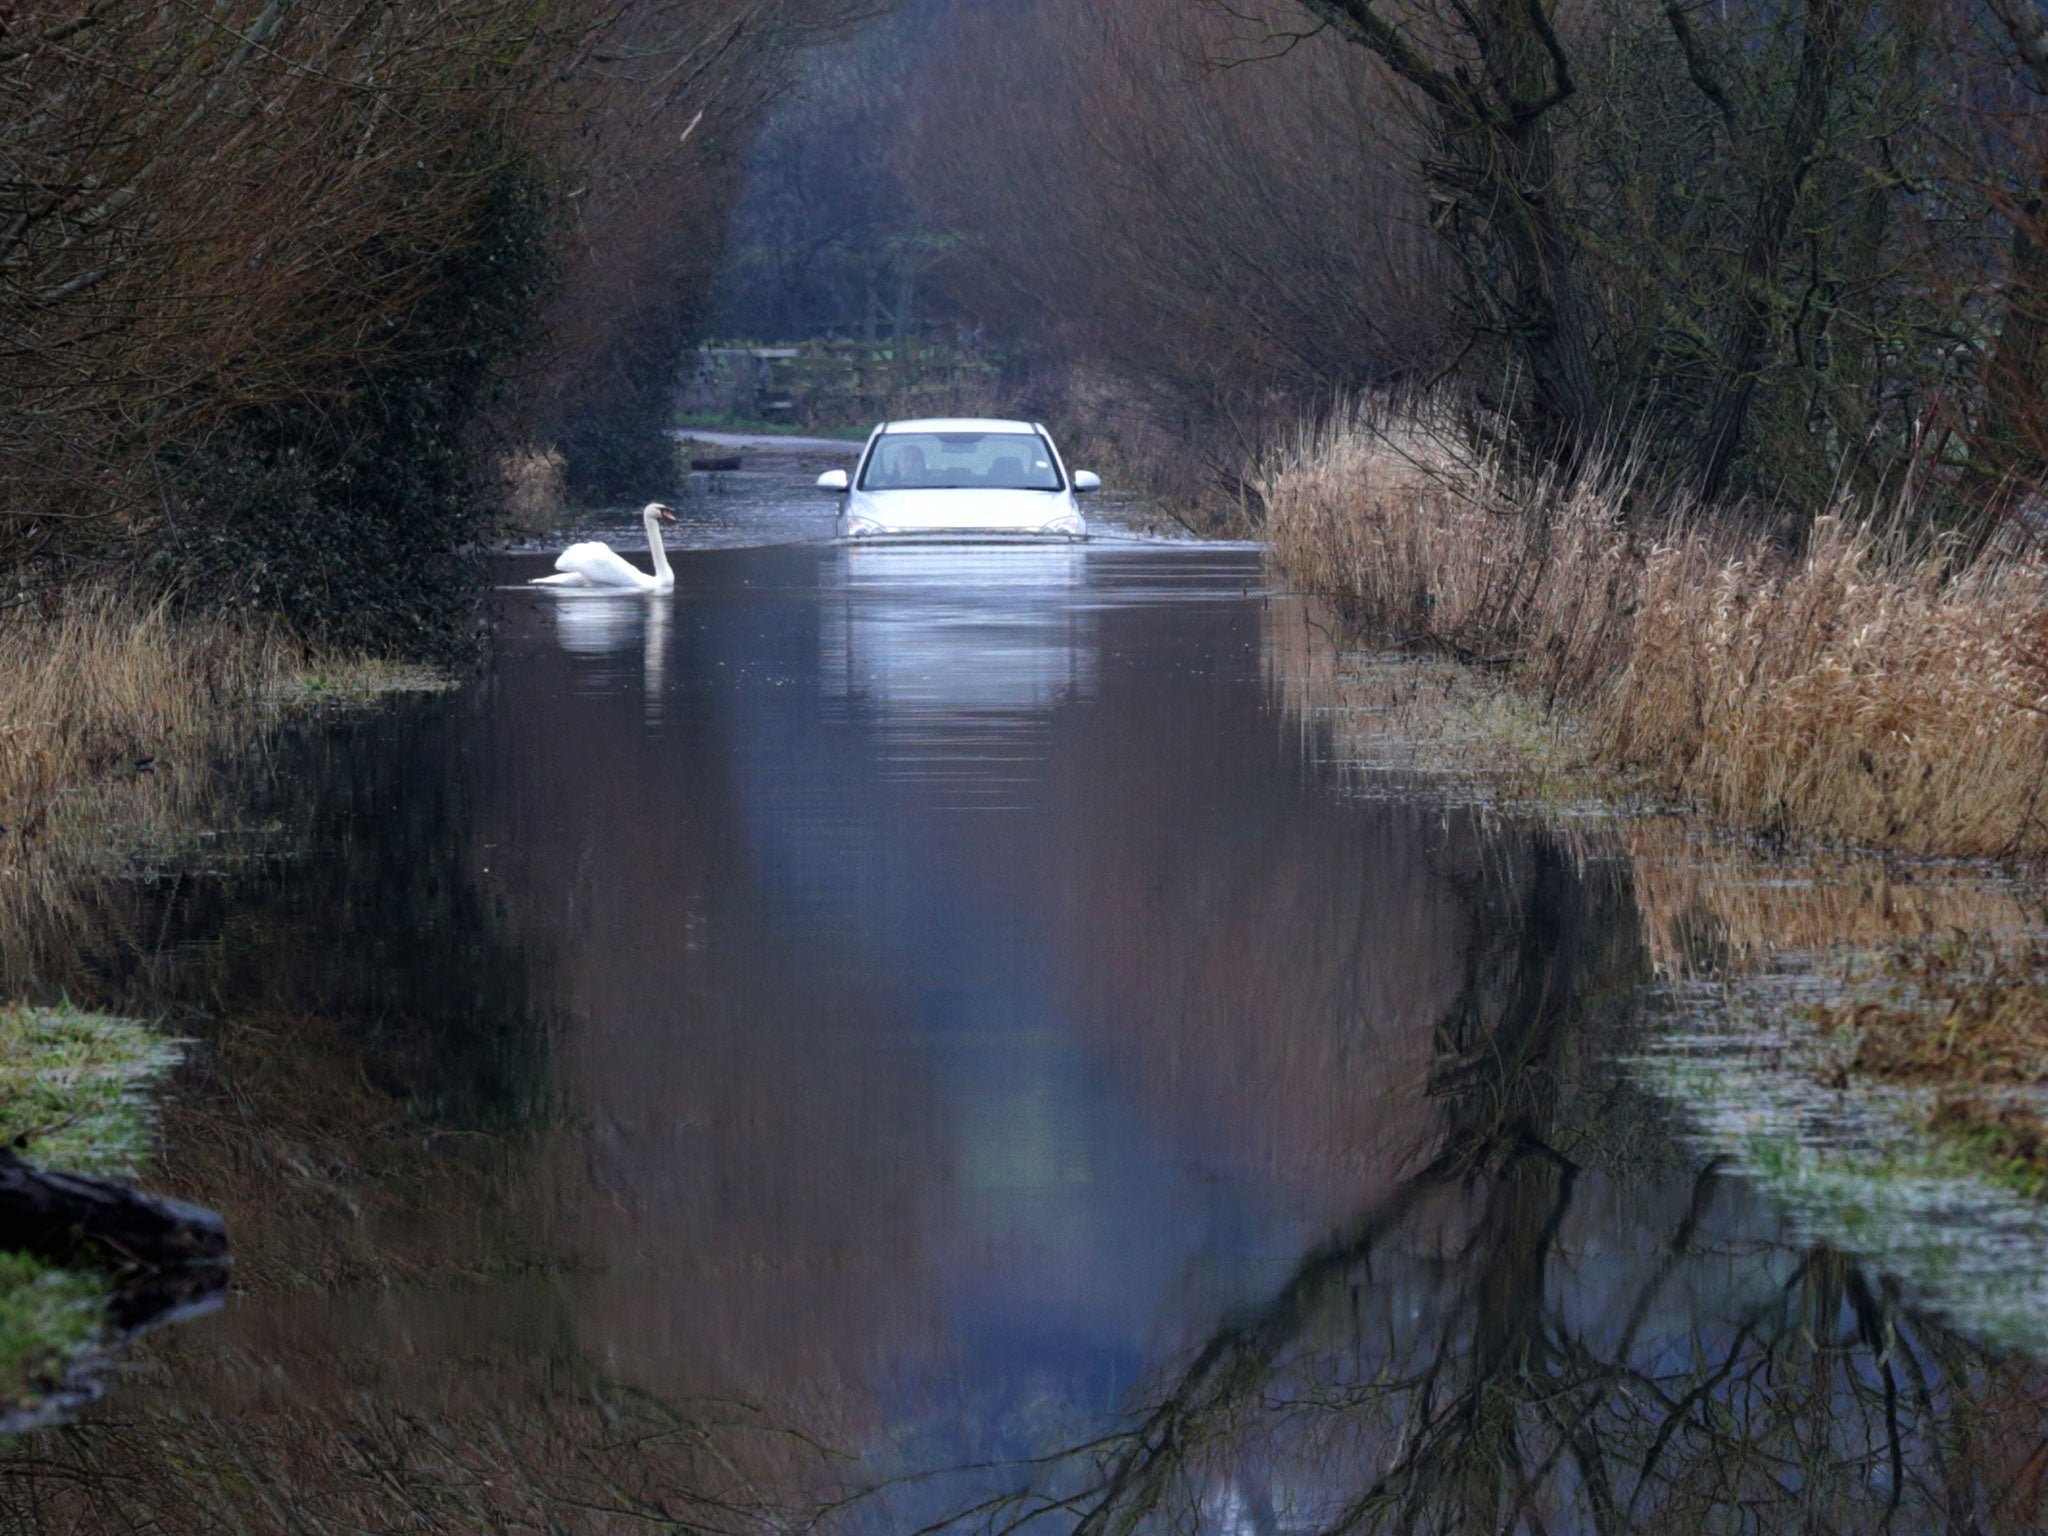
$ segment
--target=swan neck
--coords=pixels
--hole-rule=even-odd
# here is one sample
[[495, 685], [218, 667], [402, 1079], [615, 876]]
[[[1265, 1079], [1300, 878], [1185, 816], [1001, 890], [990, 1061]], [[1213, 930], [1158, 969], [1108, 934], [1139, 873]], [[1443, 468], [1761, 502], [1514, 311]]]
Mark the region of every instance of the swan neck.
[[673, 581], [672, 571], [667, 558], [664, 542], [661, 536], [658, 515], [650, 513], [644, 519], [650, 546], [650, 553], [655, 576], [659, 581], [666, 582]]

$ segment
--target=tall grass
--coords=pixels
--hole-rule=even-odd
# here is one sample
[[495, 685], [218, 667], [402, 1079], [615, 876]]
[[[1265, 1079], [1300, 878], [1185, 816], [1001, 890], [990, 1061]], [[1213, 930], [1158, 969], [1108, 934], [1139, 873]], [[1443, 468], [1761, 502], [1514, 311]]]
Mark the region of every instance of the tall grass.
[[265, 733], [293, 713], [450, 685], [448, 675], [420, 666], [308, 650], [284, 630], [189, 616], [106, 589], [53, 590], [42, 603], [0, 608], [0, 999], [55, 1000], [75, 983], [89, 985], [80, 958], [131, 942], [100, 896], [108, 877], [120, 878], [160, 858], [189, 855], [195, 838], [231, 813], [222, 800], [231, 783], [219, 770], [231, 755], [258, 748]]
[[280, 635], [190, 619], [105, 589], [65, 588], [38, 602], [0, 610], [0, 996], [54, 996], [63, 985], [82, 933], [104, 938], [89, 892], [133, 848], [177, 839], [203, 814], [219, 752], [242, 738], [277, 704], [302, 689], [303, 656]]
[[1281, 573], [1331, 604], [1356, 632], [1379, 643], [1430, 649], [1500, 667], [1512, 681], [1579, 715], [1597, 752], [1742, 828], [1860, 841], [1927, 854], [2033, 856], [2048, 854], [2042, 790], [2048, 774], [2048, 560], [2028, 541], [2006, 533], [1975, 551], [1952, 539], [1900, 535], [1912, 519], [1843, 505], [1816, 523], [1797, 549], [1683, 507], [1649, 528], [1624, 516], [1627, 464], [1596, 467], [1568, 480], [1519, 478], [1427, 412], [1386, 419], [1361, 410], [1304, 437], [1263, 471], [1272, 556]]
[[227, 712], [275, 693], [297, 671], [300, 659], [279, 637], [214, 622], [176, 619], [164, 604], [141, 604], [106, 588], [54, 593], [47, 607], [27, 606], [0, 615], [0, 809], [15, 830], [30, 824], [52, 796], [119, 772], [145, 770], [211, 743], [221, 733]]

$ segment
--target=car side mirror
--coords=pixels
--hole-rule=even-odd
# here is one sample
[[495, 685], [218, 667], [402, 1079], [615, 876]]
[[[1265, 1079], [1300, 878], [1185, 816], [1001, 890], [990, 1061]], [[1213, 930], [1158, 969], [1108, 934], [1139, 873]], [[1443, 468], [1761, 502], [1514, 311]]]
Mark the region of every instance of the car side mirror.
[[1085, 493], [1097, 491], [1101, 486], [1101, 480], [1097, 474], [1087, 471], [1075, 471], [1072, 475], [1072, 488], [1075, 493]]
[[815, 482], [818, 489], [845, 493], [849, 488], [849, 475], [844, 469], [834, 469], [822, 473]]

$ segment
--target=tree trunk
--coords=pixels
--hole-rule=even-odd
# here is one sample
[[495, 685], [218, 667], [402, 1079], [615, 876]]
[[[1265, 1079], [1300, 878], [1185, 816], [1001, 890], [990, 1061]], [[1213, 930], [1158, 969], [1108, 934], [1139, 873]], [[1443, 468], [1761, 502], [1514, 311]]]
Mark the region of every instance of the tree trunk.
[[2048, 207], [2048, 177], [2043, 177], [2033, 195], [2015, 212], [2011, 246], [2011, 267], [2004, 290], [2004, 318], [1987, 365], [1985, 429], [1981, 435], [1989, 468], [2010, 490], [2017, 481], [2039, 478], [2043, 459], [2048, 456], [2048, 277], [2048, 251], [2041, 240], [2041, 220]]
[[[2043, 245], [2042, 218], [2048, 211], [2048, 169], [2039, 169], [2033, 191], [2014, 214], [2009, 273], [2004, 294], [2004, 319], [1987, 367], [1985, 442], [1993, 473], [2008, 481], [2024, 467], [2038, 476], [2048, 452], [2048, 248]], [[1990, 0], [1991, 8], [2014, 42], [2020, 63], [2041, 91], [2048, 94], [2048, 21], [2036, 0]]]
[[1388, 20], [1371, 0], [1303, 0], [1313, 14], [1373, 53], [1428, 102], [1439, 152], [1420, 168], [1438, 209], [1431, 221], [1465, 269], [1483, 330], [1502, 336], [1529, 377], [1536, 434], [1552, 452], [1571, 460], [1591, 446], [1604, 420], [1596, 381], [1590, 313], [1580, 292], [1579, 245], [1553, 202], [1558, 160], [1548, 114], [1576, 92], [1567, 56], [1549, 21], [1544, 0], [1467, 0], [1442, 23], [1463, 33], [1481, 67], [1469, 69], [1463, 48], [1444, 46], [1415, 22]]
[[1808, 0], [1800, 67], [1791, 105], [1752, 212], [1734, 298], [1735, 312], [1723, 342], [1698, 454], [1696, 479], [1703, 500], [1720, 495], [1742, 443], [1748, 411], [1770, 350], [1776, 274], [1798, 199], [1815, 160], [1821, 134], [1854, 30], [1851, 0]]
[[1579, 286], [1579, 254], [1548, 194], [1556, 173], [1552, 136], [1539, 120], [1504, 134], [1489, 128], [1446, 131], [1445, 143], [1457, 146], [1429, 175], [1438, 192], [1457, 198], [1454, 218], [1470, 226], [1451, 240], [1486, 312], [1486, 323], [1505, 338], [1527, 371], [1535, 426], [1544, 445], [1565, 461], [1575, 460], [1596, 438], [1602, 419], [1587, 310]]

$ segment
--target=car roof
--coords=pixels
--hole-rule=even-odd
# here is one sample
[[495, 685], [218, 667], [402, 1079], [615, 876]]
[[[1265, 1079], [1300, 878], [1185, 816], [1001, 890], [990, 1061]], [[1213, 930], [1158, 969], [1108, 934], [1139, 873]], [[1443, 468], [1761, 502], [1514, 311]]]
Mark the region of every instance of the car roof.
[[881, 429], [886, 434], [912, 432], [939, 433], [1004, 432], [1032, 433], [1039, 430], [1033, 423], [1007, 420], [975, 418], [934, 418], [896, 421], [884, 423]]

